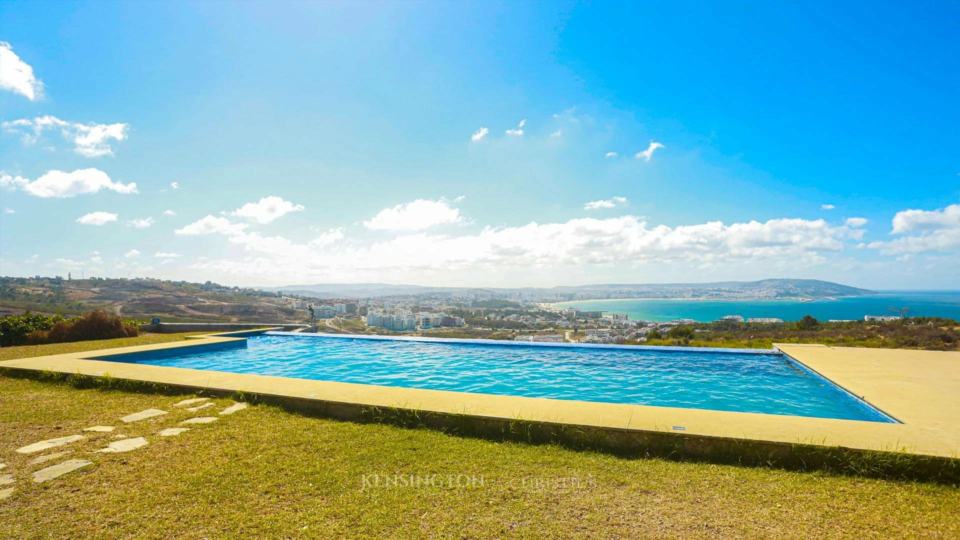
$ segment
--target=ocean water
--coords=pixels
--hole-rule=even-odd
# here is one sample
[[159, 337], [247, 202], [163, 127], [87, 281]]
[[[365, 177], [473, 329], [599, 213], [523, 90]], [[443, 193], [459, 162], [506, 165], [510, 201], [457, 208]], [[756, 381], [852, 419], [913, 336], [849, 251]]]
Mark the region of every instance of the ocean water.
[[376, 385], [571, 400], [663, 406], [886, 422], [888, 418], [824, 379], [808, 371], [781, 354], [764, 354], [695, 349], [687, 351], [463, 343], [385, 340], [309, 335], [265, 334], [228, 347], [182, 349], [104, 357], [109, 360], [152, 365]]
[[773, 317], [789, 321], [801, 319], [804, 315], [810, 315], [820, 320], [863, 320], [864, 315], [898, 315], [902, 308], [908, 308], [907, 316], [945, 317], [960, 320], [960, 291], [927, 291], [923, 292], [885, 292], [868, 296], [822, 299], [806, 302], [795, 300], [732, 300], [728, 301], [706, 300], [645, 299], [599, 300], [565, 302], [558, 304], [589, 311], [602, 311], [629, 315], [630, 319], [662, 322], [679, 319], [691, 319], [701, 322], [708, 322], [718, 320], [727, 315], [740, 315], [746, 318], [759, 317]]

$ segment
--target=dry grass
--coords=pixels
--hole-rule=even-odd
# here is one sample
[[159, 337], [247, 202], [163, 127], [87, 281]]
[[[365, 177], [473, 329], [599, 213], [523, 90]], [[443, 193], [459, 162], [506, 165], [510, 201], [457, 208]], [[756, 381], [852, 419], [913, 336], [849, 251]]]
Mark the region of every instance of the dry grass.
[[[492, 538], [510, 535], [541, 537], [714, 536], [718, 535], [849, 536], [959, 536], [960, 489], [944, 486], [649, 459], [628, 460], [606, 455], [558, 448], [460, 438], [431, 431], [303, 417], [261, 404], [167, 440], [153, 434], [189, 415], [169, 407], [182, 397], [86, 389], [22, 379], [0, 378], [0, 457], [18, 479], [15, 496], [0, 503], [0, 537], [293, 537], [446, 536]], [[169, 416], [118, 428], [123, 434], [147, 436], [151, 445], [124, 455], [89, 454], [106, 443], [110, 433], [74, 447], [74, 456], [94, 460], [94, 466], [42, 485], [29, 483], [29, 458], [13, 453], [14, 448], [42, 439], [74, 433], [93, 424], [117, 425], [119, 416], [153, 406], [174, 412]], [[414, 476], [430, 486], [384, 486]], [[228, 401], [217, 398], [218, 410]]]

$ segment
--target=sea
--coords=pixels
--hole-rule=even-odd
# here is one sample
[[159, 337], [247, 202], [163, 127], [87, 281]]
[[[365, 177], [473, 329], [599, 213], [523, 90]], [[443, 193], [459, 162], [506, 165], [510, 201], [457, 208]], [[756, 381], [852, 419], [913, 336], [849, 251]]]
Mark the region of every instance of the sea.
[[862, 320], [867, 315], [905, 315], [909, 317], [943, 317], [960, 321], [960, 291], [884, 291], [872, 295], [819, 299], [776, 299], [732, 300], [668, 299], [617, 299], [562, 302], [555, 305], [575, 308], [586, 311], [599, 311], [629, 315], [630, 320], [663, 322], [681, 319], [689, 319], [700, 322], [715, 321], [730, 315], [739, 315], [745, 318], [778, 318], [787, 321], [799, 320], [806, 315], [810, 315], [821, 321], [834, 320]]

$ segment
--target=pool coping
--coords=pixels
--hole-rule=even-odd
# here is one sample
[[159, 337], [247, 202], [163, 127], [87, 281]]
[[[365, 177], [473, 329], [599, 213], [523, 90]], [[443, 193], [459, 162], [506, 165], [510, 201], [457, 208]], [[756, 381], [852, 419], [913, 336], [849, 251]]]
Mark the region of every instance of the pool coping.
[[[730, 440], [739, 445], [834, 448], [854, 451], [892, 453], [960, 460], [960, 419], [954, 415], [960, 410], [960, 353], [871, 349], [865, 355], [862, 349], [801, 345], [776, 345], [776, 350], [903, 423], [889, 423], [737, 412], [494, 395], [334, 382], [145, 365], [92, 359], [141, 352], [223, 344], [242, 341], [251, 331], [193, 336], [183, 341], [1, 361], [0, 370], [104, 377], [204, 391], [262, 396], [271, 400], [308, 403], [332, 416], [354, 417], [370, 410], [404, 411], [507, 424], [518, 422], [596, 432], [606, 437], [632, 435], [648, 441], [651, 435], [675, 441], [704, 440], [708, 445]], [[937, 399], [910, 399], [909, 393], [895, 392], [896, 384], [884, 380], [901, 375], [904, 367], [929, 358], [937, 356], [936, 372], [915, 384], [938, 387], [931, 395]], [[895, 368], [858, 375], [858, 371], [880, 362], [892, 352], [898, 357]], [[513, 344], [531, 346], [529, 342], [498, 342]], [[578, 345], [538, 343], [534, 346]], [[851, 367], [850, 358], [858, 359]]]

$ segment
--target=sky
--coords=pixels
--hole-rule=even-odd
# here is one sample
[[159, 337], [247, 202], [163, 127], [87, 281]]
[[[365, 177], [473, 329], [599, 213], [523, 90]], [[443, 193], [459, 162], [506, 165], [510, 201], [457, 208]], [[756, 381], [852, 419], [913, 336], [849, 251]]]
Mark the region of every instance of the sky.
[[953, 2], [295, 2], [3, 2], [0, 14], [0, 274], [166, 278], [251, 286], [370, 282], [460, 286], [545, 286], [608, 283], [698, 282], [778, 277], [822, 279], [875, 289], [960, 289], [960, 4]]

